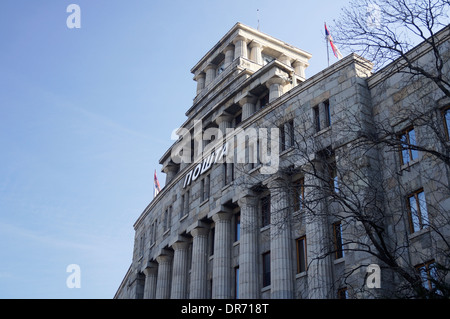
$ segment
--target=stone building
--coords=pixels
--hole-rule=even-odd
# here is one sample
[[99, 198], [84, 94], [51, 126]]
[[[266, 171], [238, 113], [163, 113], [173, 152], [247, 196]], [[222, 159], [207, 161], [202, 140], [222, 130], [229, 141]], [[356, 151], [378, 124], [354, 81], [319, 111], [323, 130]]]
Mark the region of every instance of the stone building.
[[[386, 266], [390, 258], [381, 259], [377, 245], [388, 246], [396, 263], [420, 281], [420, 286], [431, 289], [430, 278], [436, 275], [433, 264], [448, 265], [449, 217], [449, 166], [431, 151], [447, 152], [450, 126], [450, 100], [435, 87], [422, 79], [402, 73], [398, 61], [373, 74], [371, 63], [353, 53], [308, 79], [304, 73], [309, 64], [310, 54], [238, 22], [192, 69], [197, 89], [193, 104], [186, 112], [187, 120], [178, 129], [179, 139], [159, 160], [167, 180], [162, 190], [145, 209], [133, 226], [136, 231], [132, 263], [114, 298], [197, 298], [365, 298], [396, 295], [405, 278]], [[446, 58], [445, 71], [449, 73], [450, 34], [448, 26], [438, 34], [440, 50]], [[409, 53], [414, 61], [428, 63], [433, 54], [427, 44], [421, 44]], [[366, 229], [373, 221], [383, 231], [381, 235]]]

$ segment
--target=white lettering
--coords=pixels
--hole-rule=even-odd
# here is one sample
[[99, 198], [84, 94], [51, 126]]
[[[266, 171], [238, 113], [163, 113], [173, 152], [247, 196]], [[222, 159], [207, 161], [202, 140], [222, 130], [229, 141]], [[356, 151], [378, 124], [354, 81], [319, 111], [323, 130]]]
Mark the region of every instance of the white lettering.
[[69, 29], [77, 28], [77, 29], [81, 28], [81, 10], [79, 5], [75, 4], [71, 4], [67, 7], [66, 12], [69, 13], [73, 13], [67, 17], [66, 24]]
[[71, 264], [67, 266], [66, 271], [67, 272], [71, 272], [66, 281], [66, 283], [67, 287], [71, 289], [76, 288], [81, 288], [81, 270], [79, 265], [75, 264]]

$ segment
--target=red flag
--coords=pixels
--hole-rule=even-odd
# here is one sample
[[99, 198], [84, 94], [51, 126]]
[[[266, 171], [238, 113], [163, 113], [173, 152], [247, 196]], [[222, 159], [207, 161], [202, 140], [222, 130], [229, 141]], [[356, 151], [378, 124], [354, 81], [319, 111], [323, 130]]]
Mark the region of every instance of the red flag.
[[325, 24], [325, 33], [326, 37], [329, 42], [333, 52], [336, 58], [341, 59], [343, 58], [343, 56], [339, 50], [334, 44], [333, 39], [330, 33], [327, 28], [326, 23]]
[[154, 197], [156, 197], [160, 191], [161, 191], [159, 182], [157, 176], [156, 171], [155, 169], [154, 178]]

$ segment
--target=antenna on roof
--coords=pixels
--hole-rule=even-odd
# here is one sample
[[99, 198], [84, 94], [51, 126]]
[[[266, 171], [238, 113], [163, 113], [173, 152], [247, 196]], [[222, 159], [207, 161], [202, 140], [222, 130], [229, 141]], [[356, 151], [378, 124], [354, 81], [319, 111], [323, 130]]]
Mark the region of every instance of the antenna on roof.
[[257, 9], [257, 30], [260, 31], [260, 24], [259, 13], [259, 9]]

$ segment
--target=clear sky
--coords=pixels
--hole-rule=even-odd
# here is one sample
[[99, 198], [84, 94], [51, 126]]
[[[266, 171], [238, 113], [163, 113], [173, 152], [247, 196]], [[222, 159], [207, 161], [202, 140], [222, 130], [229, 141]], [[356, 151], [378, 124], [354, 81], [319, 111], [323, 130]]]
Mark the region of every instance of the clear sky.
[[[157, 170], [160, 183], [164, 184], [165, 178], [158, 160], [172, 143], [171, 132], [185, 121], [185, 112], [192, 104], [196, 88], [190, 70], [203, 56], [237, 22], [256, 28], [259, 13], [261, 31], [311, 53], [313, 57], [307, 70], [307, 78], [327, 67], [323, 22], [339, 18], [341, 8], [349, 0], [299, 1], [234, 0], [218, 1], [208, 0], [172, 1], [138, 0], [121, 1], [91, 0], [2, 0], [0, 15], [0, 209], [0, 298], [113, 298], [131, 262], [134, 240], [133, 224], [153, 198], [153, 172]], [[81, 7], [81, 29], [69, 29], [66, 24], [68, 6], [73, 3]], [[81, 270], [81, 288], [68, 288], [66, 266], [77, 263]], [[350, 53], [340, 48], [344, 55]], [[337, 61], [331, 54], [331, 62]]]

